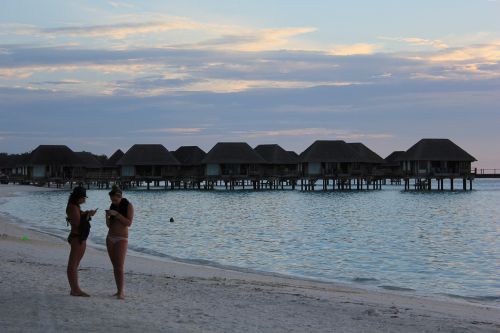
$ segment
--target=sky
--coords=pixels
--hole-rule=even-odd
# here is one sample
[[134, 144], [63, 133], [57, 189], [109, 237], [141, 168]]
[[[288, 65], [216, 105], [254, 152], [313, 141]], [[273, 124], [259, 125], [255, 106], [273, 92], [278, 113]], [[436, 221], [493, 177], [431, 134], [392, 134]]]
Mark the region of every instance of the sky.
[[350, 142], [362, 142], [384, 157], [395, 150], [405, 150], [422, 138], [449, 138], [480, 160], [474, 165], [480, 168], [500, 168], [500, 0], [342, 1], [253, 0], [105, 1], [18, 0], [3, 1], [0, 13], [0, 151], [14, 153], [30, 151], [40, 144], [65, 144], [76, 151], [84, 150], [109, 155], [119, 148], [126, 151], [134, 143], [161, 143], [172, 151], [183, 145], [197, 145], [207, 151], [219, 141], [244, 141], [250, 144], [277, 143], [286, 149], [301, 152], [317, 139], [341, 139]]

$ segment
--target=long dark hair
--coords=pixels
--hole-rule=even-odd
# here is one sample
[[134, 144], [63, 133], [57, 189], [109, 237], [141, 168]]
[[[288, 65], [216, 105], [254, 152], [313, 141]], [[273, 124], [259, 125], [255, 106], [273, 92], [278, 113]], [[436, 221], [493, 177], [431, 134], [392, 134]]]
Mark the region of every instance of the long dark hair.
[[81, 196], [74, 193], [71, 193], [68, 199], [67, 207], [68, 206], [71, 204], [75, 205], [79, 207], [81, 205], [78, 202], [78, 201], [81, 197]]
[[80, 185], [80, 186], [75, 187], [69, 197], [67, 206], [70, 206], [68, 205], [73, 204], [79, 207], [80, 207], [79, 200], [81, 198], [86, 197], [86, 191], [84, 187]]

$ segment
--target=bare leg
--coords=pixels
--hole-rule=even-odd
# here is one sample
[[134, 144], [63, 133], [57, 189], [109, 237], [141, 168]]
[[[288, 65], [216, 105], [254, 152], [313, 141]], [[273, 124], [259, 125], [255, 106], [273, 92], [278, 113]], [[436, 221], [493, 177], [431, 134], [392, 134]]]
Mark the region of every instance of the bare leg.
[[[115, 264], [115, 256], [116, 256], [115, 252], [114, 247], [115, 244], [107, 238], [106, 241], [106, 243], [108, 254], [114, 270]], [[114, 296], [118, 296], [118, 292], [113, 295]], [[115, 277], [115, 282], [116, 280], [116, 275]]]
[[124, 240], [121, 240], [113, 244], [114, 263], [113, 264], [115, 280], [117, 288], [117, 293], [116, 295], [118, 299], [124, 299], [124, 263], [126, 255], [128, 245], [128, 241]]
[[89, 295], [82, 291], [79, 286], [78, 279], [78, 268], [81, 260], [85, 252], [86, 247], [86, 243], [85, 241], [81, 243], [78, 238], [72, 238], [71, 243], [71, 248], [69, 257], [68, 261], [67, 272], [68, 279], [70, 286], [71, 290], [70, 295], [75, 296], [79, 296], [88, 297]]

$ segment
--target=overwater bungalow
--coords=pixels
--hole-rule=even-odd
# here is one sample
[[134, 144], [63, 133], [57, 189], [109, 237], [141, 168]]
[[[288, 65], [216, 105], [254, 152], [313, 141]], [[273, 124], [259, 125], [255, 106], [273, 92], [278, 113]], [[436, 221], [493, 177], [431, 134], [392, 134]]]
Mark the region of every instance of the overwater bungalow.
[[385, 163], [380, 166], [380, 170], [384, 173], [385, 176], [391, 179], [391, 184], [396, 183], [400, 183], [401, 178], [403, 177], [402, 164], [400, 159], [405, 153], [405, 151], [394, 151], [384, 159]]
[[74, 174], [75, 178], [79, 179], [83, 181], [88, 181], [100, 179], [102, 171], [102, 164], [100, 160], [94, 155], [92, 153], [83, 151], [84, 152], [75, 152], [80, 161], [80, 165], [77, 169]]
[[202, 162], [205, 166], [205, 175], [210, 183], [222, 180], [226, 182], [230, 181], [230, 186], [234, 187], [234, 181], [243, 180], [250, 180], [254, 181], [258, 179], [260, 175], [261, 166], [267, 162], [261, 156], [246, 143], [240, 142], [220, 142], [215, 145], [207, 154]]
[[435, 178], [438, 182], [438, 189], [443, 189], [443, 179], [450, 179], [450, 187], [453, 191], [453, 178], [462, 178], [464, 190], [466, 190], [466, 179], [472, 180], [471, 165], [476, 159], [449, 139], [422, 139], [414, 145], [403, 154], [396, 159], [401, 162], [403, 174], [407, 179], [405, 188], [409, 189], [409, 178], [416, 179], [416, 189], [431, 189], [431, 180]]
[[28, 177], [39, 183], [50, 182], [52, 181], [58, 184], [64, 183], [69, 180], [74, 178], [76, 169], [82, 165], [80, 160], [77, 155], [68, 147], [64, 145], [40, 145], [31, 153], [29, 159], [26, 164]]
[[298, 168], [299, 160], [298, 155], [295, 155], [285, 150], [280, 146], [276, 144], [262, 144], [255, 147], [255, 151], [265, 160], [265, 164], [261, 168], [262, 173], [260, 174], [264, 177], [278, 178], [279, 179], [295, 180], [298, 176]]
[[204, 177], [205, 173], [205, 168], [202, 162], [206, 155], [205, 151], [197, 146], [182, 146], [172, 153], [180, 163], [180, 176], [186, 180], [193, 182], [199, 182]]
[[124, 155], [123, 150], [119, 149], [113, 153], [103, 164], [102, 173], [103, 177], [111, 180], [116, 179], [120, 176], [120, 172], [121, 168], [117, 163]]
[[353, 165], [359, 161], [358, 153], [352, 147], [342, 140], [317, 140], [304, 151], [300, 155], [301, 172], [304, 177], [319, 178], [346, 177], [352, 174]]
[[376, 169], [385, 163], [384, 159], [365, 145], [362, 143], [348, 143], [349, 146], [355, 150], [358, 156], [357, 160], [352, 166], [352, 172], [351, 170], [353, 176], [368, 177], [374, 177], [383, 176], [382, 172]]
[[28, 170], [27, 163], [30, 155], [28, 153], [20, 154], [7, 154], [3, 153], [5, 154], [0, 154], [0, 173], [1, 177], [0, 181], [3, 183], [14, 182], [23, 182], [29, 180], [28, 174], [29, 168]]
[[304, 189], [303, 181], [306, 181], [305, 190], [313, 190], [317, 180], [321, 179], [323, 190], [327, 190], [331, 179], [333, 182], [333, 190], [336, 184], [339, 189], [351, 189], [351, 179], [357, 179], [357, 187], [362, 189], [363, 181], [360, 177], [356, 178], [353, 172], [357, 167], [356, 163], [360, 162], [361, 158], [356, 149], [342, 140], [317, 140], [304, 151], [300, 155], [300, 173], [303, 178], [301, 181], [301, 189]]
[[121, 179], [125, 181], [146, 181], [149, 185], [149, 182], [154, 181], [156, 182], [162, 180], [164, 181], [171, 180], [178, 175], [178, 171], [181, 163], [161, 144], [136, 144], [129, 149], [119, 160], [117, 163], [121, 168]]

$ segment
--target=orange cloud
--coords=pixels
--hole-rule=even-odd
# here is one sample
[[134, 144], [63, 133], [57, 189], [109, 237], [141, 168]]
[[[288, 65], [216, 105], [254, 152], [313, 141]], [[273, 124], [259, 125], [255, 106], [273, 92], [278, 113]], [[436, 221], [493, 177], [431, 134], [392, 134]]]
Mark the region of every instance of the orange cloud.
[[329, 54], [337, 56], [362, 55], [366, 55], [373, 54], [380, 46], [375, 44], [361, 43], [355, 44], [338, 45], [328, 52]]

